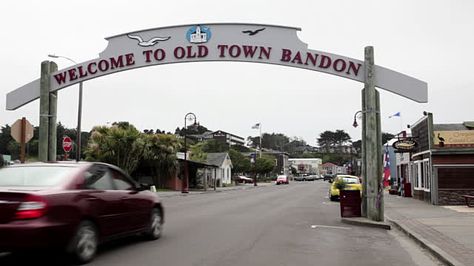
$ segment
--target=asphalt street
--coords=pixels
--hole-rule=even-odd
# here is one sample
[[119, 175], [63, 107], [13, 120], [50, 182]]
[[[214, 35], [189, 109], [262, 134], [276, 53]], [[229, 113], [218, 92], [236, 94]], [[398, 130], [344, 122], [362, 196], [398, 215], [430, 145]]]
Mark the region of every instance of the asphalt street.
[[[156, 241], [144, 241], [137, 236], [107, 244], [103, 247], [95, 260], [88, 265], [128, 265], [193, 266], [286, 265], [290, 266], [309, 265], [359, 265], [364, 266], [377, 265], [441, 265], [423, 250], [395, 230], [389, 231], [382, 229], [354, 226], [340, 223], [339, 202], [330, 202], [327, 197], [328, 183], [321, 181], [312, 182], [294, 182], [289, 185], [273, 185], [248, 189], [173, 196], [163, 198], [166, 214], [166, 219], [163, 237]], [[11, 254], [0, 257], [0, 265], [26, 265], [32, 262], [48, 265], [66, 265], [66, 260], [57, 254], [33, 254], [28, 256]]]

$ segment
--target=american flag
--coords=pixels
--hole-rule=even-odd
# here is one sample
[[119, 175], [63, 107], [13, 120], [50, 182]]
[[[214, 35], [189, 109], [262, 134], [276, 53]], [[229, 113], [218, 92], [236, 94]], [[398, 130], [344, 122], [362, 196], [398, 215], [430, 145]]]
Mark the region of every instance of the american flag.
[[384, 187], [388, 187], [390, 183], [389, 184], [390, 176], [390, 160], [389, 151], [388, 147], [385, 147], [384, 160], [384, 168], [383, 181]]

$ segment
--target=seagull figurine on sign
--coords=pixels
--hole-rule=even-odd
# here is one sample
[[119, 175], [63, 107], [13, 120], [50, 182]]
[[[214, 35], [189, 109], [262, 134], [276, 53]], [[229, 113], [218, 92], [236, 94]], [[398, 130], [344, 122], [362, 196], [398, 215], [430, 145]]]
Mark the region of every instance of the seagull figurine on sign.
[[261, 31], [265, 30], [265, 28], [261, 28], [253, 31], [251, 30], [245, 30], [241, 32], [244, 33], [245, 33], [249, 35], [250, 36], [251, 36], [255, 35]]
[[138, 41], [138, 45], [141, 46], [146, 47], [153, 46], [161, 41], [166, 41], [170, 39], [171, 37], [172, 36], [164, 37], [155, 37], [147, 41], [145, 41], [138, 35], [132, 35], [128, 34], [127, 36], [132, 39], [134, 39]]
[[437, 136], [437, 137], [439, 141], [439, 145], [440, 147], [444, 147], [445, 139], [442, 137], [441, 136], [439, 132]]

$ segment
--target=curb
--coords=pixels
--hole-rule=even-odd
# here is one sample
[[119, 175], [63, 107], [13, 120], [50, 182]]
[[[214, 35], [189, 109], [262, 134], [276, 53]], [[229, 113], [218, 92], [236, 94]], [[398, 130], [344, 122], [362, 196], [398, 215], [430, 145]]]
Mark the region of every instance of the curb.
[[453, 266], [464, 266], [466, 265], [460, 262], [437, 246], [431, 243], [425, 238], [419, 234], [403, 226], [394, 220], [393, 220], [386, 216], [386, 219], [396, 228], [405, 234], [416, 242], [420, 246], [428, 251], [439, 260], [446, 265]]
[[190, 191], [190, 193], [182, 193], [178, 191], [174, 192], [175, 191], [167, 192], [155, 192], [157, 193], [159, 197], [164, 198], [175, 197], [192, 195], [203, 194], [217, 193], [222, 192], [229, 191], [244, 190], [260, 188], [266, 187], [268, 185], [264, 185], [260, 186], [238, 186], [226, 189], [221, 189], [213, 190], [213, 189], [205, 191]]
[[376, 228], [388, 230], [391, 230], [391, 228], [390, 224], [383, 222], [378, 222], [370, 220], [364, 217], [356, 217], [354, 218], [341, 218], [341, 222], [347, 224]]

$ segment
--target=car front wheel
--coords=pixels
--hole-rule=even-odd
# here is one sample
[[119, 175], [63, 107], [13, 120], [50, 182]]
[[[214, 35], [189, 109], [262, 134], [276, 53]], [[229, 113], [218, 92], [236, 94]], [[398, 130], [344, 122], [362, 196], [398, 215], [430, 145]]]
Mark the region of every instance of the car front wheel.
[[75, 235], [71, 242], [69, 247], [69, 251], [76, 261], [82, 264], [89, 262], [95, 257], [98, 247], [98, 235], [97, 230], [95, 226], [92, 222], [86, 221], [82, 221], [79, 225]]
[[152, 210], [151, 218], [150, 219], [149, 226], [145, 234], [146, 237], [150, 240], [155, 240], [161, 237], [162, 231], [162, 216], [160, 211], [157, 207]]

